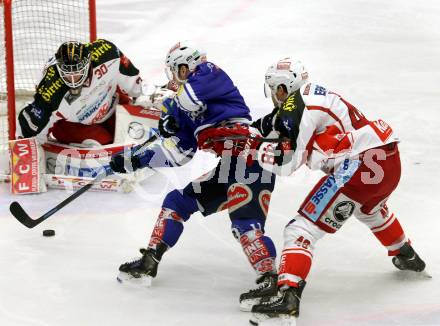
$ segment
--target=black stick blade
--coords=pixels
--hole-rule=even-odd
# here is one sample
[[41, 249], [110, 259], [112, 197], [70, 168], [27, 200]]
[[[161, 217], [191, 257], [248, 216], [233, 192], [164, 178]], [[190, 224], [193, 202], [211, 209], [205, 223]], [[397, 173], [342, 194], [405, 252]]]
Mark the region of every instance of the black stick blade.
[[18, 202], [12, 202], [10, 205], [10, 211], [15, 218], [21, 223], [27, 227], [29, 228], [33, 228], [34, 227], [40, 223], [41, 222], [37, 220], [33, 220], [24, 210]]

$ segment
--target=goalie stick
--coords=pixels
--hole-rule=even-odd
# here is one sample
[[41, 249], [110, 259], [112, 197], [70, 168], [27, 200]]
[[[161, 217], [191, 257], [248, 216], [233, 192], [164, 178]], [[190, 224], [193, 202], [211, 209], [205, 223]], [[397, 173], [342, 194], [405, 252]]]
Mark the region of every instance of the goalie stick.
[[[91, 188], [97, 182], [99, 182], [107, 176], [107, 174], [101, 174], [89, 183], [78, 190], [71, 195], [56, 206], [37, 219], [32, 219], [26, 212], [19, 203], [15, 201], [10, 204], [10, 211], [15, 218], [21, 223], [27, 227], [32, 228], [36, 226], [57, 212], [65, 206], [80, 196]], [[158, 135], [154, 135], [140, 145], [140, 147], [131, 155], [138, 155], [142, 153], [146, 150], [146, 146], [150, 145], [153, 142], [158, 138]]]

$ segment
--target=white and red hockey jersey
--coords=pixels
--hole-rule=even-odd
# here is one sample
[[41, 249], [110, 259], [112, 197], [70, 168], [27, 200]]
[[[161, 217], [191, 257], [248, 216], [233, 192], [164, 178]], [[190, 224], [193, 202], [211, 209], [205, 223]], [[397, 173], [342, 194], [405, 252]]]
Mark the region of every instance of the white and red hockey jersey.
[[75, 96], [69, 92], [69, 88], [62, 80], [56, 68], [54, 58], [49, 61], [44, 72], [44, 76], [36, 89], [34, 101], [21, 110], [18, 118], [19, 126], [16, 136], [31, 137], [38, 136], [44, 140], [49, 136], [51, 128], [55, 122], [61, 119], [72, 122], [90, 125], [104, 122], [114, 113], [118, 99], [118, 91], [132, 97], [137, 97], [141, 95], [141, 80], [138, 70], [122, 52], [113, 44], [106, 40], [100, 39], [85, 46], [90, 47], [91, 57], [90, 75], [84, 83], [80, 94]]
[[382, 120], [370, 121], [357, 109], [337, 94], [321, 86], [309, 83], [290, 95], [276, 113], [273, 119], [274, 123], [273, 127], [281, 136], [289, 138], [289, 150], [285, 151], [282, 164], [277, 164], [272, 155], [268, 155], [267, 151], [271, 150], [270, 145], [260, 148], [259, 155], [259, 160], [263, 167], [280, 175], [289, 175], [305, 164], [314, 169], [328, 170], [324, 166], [331, 160], [341, 156], [348, 157], [354, 157], [369, 149], [379, 147], [386, 144], [398, 141], [391, 127]]

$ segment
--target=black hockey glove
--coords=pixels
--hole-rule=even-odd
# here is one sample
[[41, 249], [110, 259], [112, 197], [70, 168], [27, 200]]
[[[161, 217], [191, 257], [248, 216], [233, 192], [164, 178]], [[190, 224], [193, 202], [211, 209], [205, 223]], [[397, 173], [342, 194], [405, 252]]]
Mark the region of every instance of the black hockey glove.
[[134, 156], [130, 154], [130, 156], [128, 157], [124, 156], [124, 152], [113, 155], [109, 163], [110, 166], [113, 171], [117, 173], [128, 173], [136, 171], [140, 166], [140, 161], [138, 156]]
[[258, 129], [259, 131], [263, 137], [267, 137], [268, 136], [270, 132], [274, 130], [275, 116], [278, 112], [278, 108], [275, 108], [271, 113], [253, 122], [252, 122], [251, 126]]
[[170, 137], [176, 134], [179, 130], [179, 126], [176, 120], [173, 116], [169, 115], [164, 115], [166, 116], [161, 117], [159, 121], [158, 127], [159, 129], [160, 135], [166, 138]]

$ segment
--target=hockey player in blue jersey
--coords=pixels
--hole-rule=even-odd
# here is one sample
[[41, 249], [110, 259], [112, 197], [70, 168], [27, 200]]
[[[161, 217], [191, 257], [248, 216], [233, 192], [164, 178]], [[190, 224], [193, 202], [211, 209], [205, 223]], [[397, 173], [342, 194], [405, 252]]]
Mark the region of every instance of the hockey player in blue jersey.
[[[206, 54], [196, 48], [183, 43], [178, 43], [169, 52], [166, 58], [166, 64], [169, 78], [180, 83], [176, 96], [164, 100], [159, 127], [160, 133], [165, 139], [167, 146], [155, 145], [140, 155], [131, 157], [130, 171], [145, 167], [179, 166], [190, 160], [198, 148], [213, 152], [221, 158], [216, 168], [202, 180], [197, 179], [189, 184], [183, 189], [170, 191], [166, 196], [146, 250], [141, 248], [142, 257], [138, 260], [121, 265], [118, 280], [122, 282], [131, 278], [142, 279], [150, 279], [156, 276], [159, 263], [164, 253], [176, 244], [184, 228], [183, 223], [187, 221], [193, 213], [200, 211], [205, 217], [224, 209], [228, 209], [233, 235], [240, 243], [246, 256], [257, 274], [257, 288], [241, 295], [240, 300], [242, 309], [251, 309], [254, 291], [271, 291], [276, 288], [275, 246], [270, 238], [263, 233], [271, 195], [274, 187], [275, 176], [263, 170], [251, 154], [257, 144], [253, 137], [259, 137], [250, 126], [250, 116], [249, 109], [239, 91], [227, 74], [216, 65], [206, 60]], [[111, 167], [116, 172], [123, 173], [129, 170], [124, 167], [124, 156], [118, 155], [112, 158]]]

